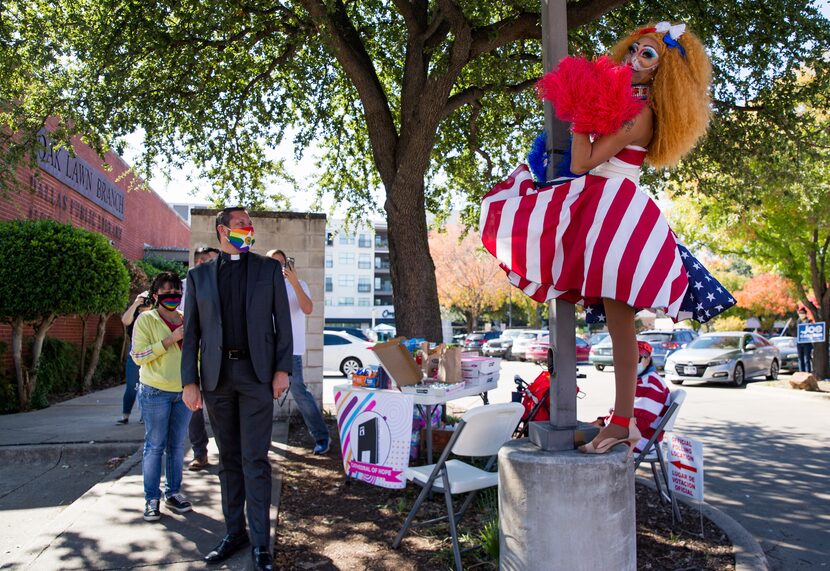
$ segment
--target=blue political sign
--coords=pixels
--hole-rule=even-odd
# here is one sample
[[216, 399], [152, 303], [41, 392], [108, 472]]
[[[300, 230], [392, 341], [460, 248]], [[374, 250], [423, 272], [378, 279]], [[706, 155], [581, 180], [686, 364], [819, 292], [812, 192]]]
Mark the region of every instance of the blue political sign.
[[798, 324], [797, 329], [797, 343], [816, 343], [825, 341], [825, 322], [818, 322], [816, 323], [806, 323]]

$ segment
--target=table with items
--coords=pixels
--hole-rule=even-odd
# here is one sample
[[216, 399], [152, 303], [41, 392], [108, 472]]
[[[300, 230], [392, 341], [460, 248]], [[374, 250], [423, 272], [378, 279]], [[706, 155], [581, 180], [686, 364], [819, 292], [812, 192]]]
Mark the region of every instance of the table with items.
[[344, 467], [347, 476], [386, 488], [403, 488], [406, 484], [404, 472], [420, 448], [418, 440], [423, 422], [427, 464], [433, 463], [433, 426], [440, 422], [442, 406], [452, 400], [479, 395], [487, 405], [487, 392], [497, 387], [500, 360], [469, 354], [445, 346], [431, 347], [419, 340], [404, 341], [399, 338], [373, 347], [382, 365], [358, 371], [350, 376], [351, 383], [334, 386], [335, 405]]

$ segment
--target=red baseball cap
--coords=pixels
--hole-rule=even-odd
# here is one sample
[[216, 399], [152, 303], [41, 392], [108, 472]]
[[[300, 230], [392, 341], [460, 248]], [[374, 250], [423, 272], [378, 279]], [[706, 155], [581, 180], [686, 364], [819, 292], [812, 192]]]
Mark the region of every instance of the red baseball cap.
[[647, 342], [643, 341], [637, 341], [639, 355], [642, 357], [650, 357], [652, 353], [653, 349], [651, 345]]

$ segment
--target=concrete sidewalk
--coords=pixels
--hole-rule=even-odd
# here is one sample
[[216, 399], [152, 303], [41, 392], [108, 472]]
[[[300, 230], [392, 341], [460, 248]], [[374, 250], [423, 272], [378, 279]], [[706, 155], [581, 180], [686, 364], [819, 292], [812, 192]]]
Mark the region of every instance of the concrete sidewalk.
[[[143, 520], [143, 492], [140, 444], [143, 440], [143, 426], [137, 423], [121, 426], [114, 425], [120, 413], [122, 386], [67, 401], [40, 411], [0, 417], [0, 471], [27, 473], [38, 471], [36, 467], [57, 461], [57, 465], [79, 461], [97, 462], [125, 449], [133, 453], [124, 463], [73, 501], [68, 507], [44, 506], [36, 499], [50, 491], [44, 488], [79, 486], [70, 479], [61, 480], [61, 471], [47, 470], [47, 476], [37, 475], [27, 486], [23, 481], [3, 486], [2, 496], [29, 494], [18, 499], [27, 509], [9, 509], [0, 504], [4, 526], [15, 527], [15, 519], [21, 520], [18, 529], [28, 526], [31, 530], [19, 547], [0, 554], [0, 569], [125, 569], [136, 568], [193, 569], [208, 568], [201, 559], [218, 541], [225, 532], [217, 467], [218, 458], [213, 438], [209, 444], [210, 468], [199, 473], [185, 470], [182, 491], [194, 504], [193, 512], [176, 516], [162, 507], [162, 520], [151, 524]], [[288, 422], [274, 422], [271, 455], [273, 471], [272, 522], [276, 520], [281, 488], [277, 462], [284, 453], [288, 434]], [[250, 567], [250, 550], [243, 550], [221, 566], [211, 565], [210, 569], [246, 569]]]

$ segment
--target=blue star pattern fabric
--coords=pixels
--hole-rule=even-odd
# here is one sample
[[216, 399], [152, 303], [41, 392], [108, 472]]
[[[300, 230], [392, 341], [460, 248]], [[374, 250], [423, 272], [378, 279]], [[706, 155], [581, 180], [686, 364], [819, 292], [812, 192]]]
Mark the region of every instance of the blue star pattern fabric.
[[[701, 323], [705, 323], [735, 305], [736, 301], [731, 295], [690, 252], [684, 245], [678, 242], [677, 246], [685, 269], [689, 284], [680, 309], [679, 320], [694, 319]], [[603, 304], [593, 304], [585, 307], [586, 320], [587, 324], [604, 324], [606, 320]]]
[[678, 248], [680, 252], [689, 282], [689, 286], [681, 306], [681, 312], [688, 312], [688, 316], [701, 323], [705, 323], [736, 304], [736, 300], [709, 272], [691, 253], [684, 245], [678, 243]]

